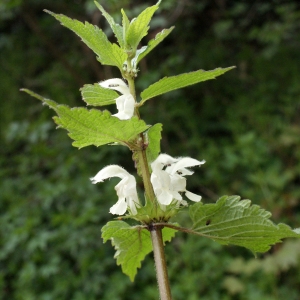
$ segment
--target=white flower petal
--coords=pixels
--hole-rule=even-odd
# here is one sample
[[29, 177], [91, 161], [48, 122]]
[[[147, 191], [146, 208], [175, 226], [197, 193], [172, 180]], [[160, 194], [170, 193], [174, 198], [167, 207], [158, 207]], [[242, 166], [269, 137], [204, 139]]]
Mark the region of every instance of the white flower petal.
[[127, 200], [127, 204], [132, 214], [135, 215], [137, 214], [137, 206], [139, 209], [140, 205], [139, 200], [137, 198], [133, 198], [129, 197]]
[[182, 196], [176, 191], [172, 191], [171, 189], [171, 193], [174, 200], [175, 199], [181, 201], [182, 200]]
[[200, 165], [205, 163], [205, 161], [199, 161], [190, 157], [174, 158], [166, 154], [160, 154], [155, 161], [151, 163], [152, 172], [151, 177], [151, 182], [156, 196], [158, 201], [162, 205], [168, 205], [175, 201], [176, 205], [187, 205], [186, 201], [182, 200], [182, 197], [180, 193], [184, 192], [187, 198], [193, 201], [197, 202], [201, 200], [201, 196], [192, 193], [186, 190], [186, 179], [184, 176], [193, 174], [193, 172], [186, 168]]
[[118, 113], [113, 115], [114, 116], [119, 118], [120, 120], [124, 120], [131, 119], [134, 114], [134, 111], [135, 101], [132, 95], [130, 94], [128, 95], [123, 95], [119, 97], [116, 99], [116, 103], [118, 111]]
[[189, 170], [190, 169], [183, 168], [177, 171], [178, 175], [180, 173], [181, 176], [185, 176], [194, 174], [194, 172]]
[[118, 78], [112, 78], [114, 79], [109, 79], [101, 82], [99, 83], [101, 87], [112, 89], [117, 91], [123, 94], [123, 95], [127, 95], [130, 94], [130, 91], [128, 87], [124, 81], [122, 79]]
[[186, 187], [186, 178], [183, 177], [177, 174], [175, 174], [170, 177], [171, 179], [171, 185], [173, 190], [180, 191], [185, 191]]
[[180, 204], [184, 206], [188, 206], [188, 202], [184, 200], [182, 200], [181, 199]]
[[199, 202], [202, 198], [201, 196], [197, 195], [186, 190], [185, 194], [186, 196], [186, 197], [195, 202]]
[[104, 168], [96, 174], [96, 176], [91, 179], [93, 183], [101, 182], [108, 178], [114, 177], [118, 177], [122, 179], [115, 187], [116, 192], [118, 196], [118, 202], [110, 208], [110, 213], [121, 215], [125, 213], [128, 207], [130, 208], [132, 215], [137, 213], [136, 207], [140, 207], [139, 201], [136, 189], [136, 182], [135, 177], [128, 173], [126, 170], [119, 166], [115, 165], [111, 165]]
[[90, 179], [94, 185], [95, 184], [99, 182], [103, 182], [106, 179], [113, 177], [118, 177], [122, 179], [127, 176], [130, 175], [126, 170], [121, 167], [117, 165], [110, 165], [100, 170], [94, 177], [90, 178]]
[[170, 174], [174, 174], [182, 169], [186, 170], [185, 169], [185, 168], [200, 165], [205, 163], [204, 159], [203, 161], [199, 161], [195, 159], [188, 157], [182, 157], [184, 158], [179, 158], [177, 162], [169, 167], [168, 166], [168, 171]]
[[125, 214], [125, 213], [127, 209], [127, 204], [125, 200], [125, 198], [122, 198], [118, 200], [116, 204], [113, 205], [110, 209], [110, 213], [118, 215], [122, 215]]
[[164, 166], [172, 164], [178, 161], [174, 158], [166, 154], [160, 154], [156, 159], [156, 160], [151, 163], [151, 166], [152, 170], [162, 170]]
[[158, 196], [157, 194], [157, 200], [158, 200], [160, 204], [167, 205], [168, 205], [172, 202], [173, 198], [173, 195], [169, 192], [167, 190], [163, 190]]

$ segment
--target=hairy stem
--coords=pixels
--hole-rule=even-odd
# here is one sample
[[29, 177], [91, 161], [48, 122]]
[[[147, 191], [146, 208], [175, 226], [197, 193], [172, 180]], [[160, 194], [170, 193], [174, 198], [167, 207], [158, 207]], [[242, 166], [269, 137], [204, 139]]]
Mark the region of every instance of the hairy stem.
[[162, 227], [153, 225], [150, 229], [151, 237], [153, 248], [157, 279], [158, 283], [159, 292], [160, 296], [160, 300], [172, 300], [171, 292], [170, 287], [168, 276], [166, 263], [164, 251], [164, 246], [162, 236]]
[[[140, 167], [142, 177], [146, 195], [149, 200], [156, 206], [155, 196], [153, 188], [150, 179], [150, 172], [147, 158], [146, 153], [146, 147], [145, 138], [143, 134], [141, 132], [140, 137], [141, 150], [137, 151], [139, 167]], [[136, 102], [136, 97], [134, 79], [131, 78], [127, 78], [128, 83], [130, 91], [130, 92], [133, 96]], [[137, 106], [135, 109], [135, 114], [140, 118], [139, 113]]]
[[[149, 230], [150, 230], [155, 262], [158, 285], [160, 297], [161, 300], [172, 300], [171, 293], [168, 276], [166, 263], [164, 251], [164, 247], [162, 235], [162, 230], [163, 226], [149, 225]], [[153, 204], [156, 210], [157, 208], [157, 203], [153, 188], [151, 182], [150, 177], [150, 173], [148, 161], [146, 154], [146, 147], [145, 138], [142, 132], [139, 137], [141, 145], [141, 149], [137, 151], [138, 158], [137, 160], [143, 181], [146, 196]], [[135, 87], [133, 78], [127, 78], [130, 91], [136, 101]], [[138, 107], [135, 107], [135, 115], [140, 118]]]

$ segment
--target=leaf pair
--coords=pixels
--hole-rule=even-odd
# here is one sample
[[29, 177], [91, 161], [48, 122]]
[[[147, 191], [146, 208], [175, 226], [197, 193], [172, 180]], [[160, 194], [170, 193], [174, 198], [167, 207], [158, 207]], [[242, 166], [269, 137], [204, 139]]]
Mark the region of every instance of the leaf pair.
[[123, 27], [115, 23], [114, 19], [109, 15], [99, 3], [95, 2], [96, 5], [108, 22], [112, 29], [116, 37], [121, 48], [128, 50], [129, 49], [134, 49], [136, 50], [139, 44], [143, 37], [147, 35], [149, 28], [149, 24], [155, 11], [158, 9], [160, 1], [155, 5], [147, 8], [137, 17], [130, 22], [123, 9], [122, 11], [123, 21]]
[[[282, 224], [275, 225], [270, 219], [271, 213], [264, 210], [257, 205], [251, 205], [251, 200], [240, 200], [240, 196], [223, 196], [215, 204], [204, 204], [200, 202], [190, 206], [189, 212], [193, 225], [191, 229], [181, 227], [168, 223], [160, 223], [161, 226], [165, 226], [163, 233], [164, 239], [169, 241], [174, 235], [176, 230], [194, 234], [211, 239], [221, 244], [226, 245], [230, 244], [244, 247], [254, 252], [265, 252], [269, 250], [270, 246], [279, 242], [284, 238], [295, 237], [300, 239], [300, 228], [292, 230], [289, 226]], [[126, 223], [122, 221], [114, 221], [106, 224], [102, 229], [102, 237], [105, 243], [110, 238], [116, 250], [115, 258], [117, 259], [117, 264], [122, 266], [123, 272], [133, 279], [144, 257], [152, 250], [149, 233], [141, 227], [131, 227]], [[166, 231], [171, 228], [174, 231]]]
[[[105, 65], [110, 65], [118, 67], [123, 75], [123, 66], [128, 64], [129, 56], [133, 53], [135, 57], [131, 57], [129, 61], [134, 65], [129, 68], [136, 68], [139, 61], [143, 58], [161, 42], [174, 28], [166, 29], [157, 34], [155, 38], [149, 41], [148, 45], [136, 50], [143, 37], [147, 35], [149, 28], [149, 24], [154, 13], [159, 8], [160, 1], [155, 5], [147, 8], [136, 18], [130, 22], [122, 9], [123, 22], [122, 26], [116, 23], [112, 17], [107, 13], [101, 5], [96, 2], [95, 3], [111, 27], [115, 35], [120, 46], [113, 43], [109, 42], [103, 31], [96, 26], [87, 22], [83, 23], [77, 20], [74, 20], [61, 14], [56, 14], [47, 10], [44, 10], [57, 19], [63, 25], [76, 33], [89, 48], [93, 50], [96, 55], [99, 62]], [[166, 77], [151, 85], [142, 92], [140, 106], [148, 100], [164, 93], [215, 78], [235, 67], [223, 68], [208, 71], [200, 70], [175, 76]], [[85, 85], [81, 90], [82, 96], [87, 105], [98, 106], [113, 104], [118, 95], [115, 91], [103, 88], [97, 84], [92, 85]]]
[[[99, 62], [104, 65], [109, 65], [118, 67], [121, 72], [125, 62], [127, 62], [128, 58], [133, 59], [137, 51], [137, 48], [143, 37], [147, 35], [149, 28], [149, 24], [154, 13], [158, 9], [160, 1], [155, 5], [147, 8], [136, 18], [130, 22], [124, 11], [122, 9], [123, 21], [123, 27], [116, 23], [112, 17], [104, 9], [99, 3], [94, 2], [108, 22], [112, 29], [117, 39], [119, 45], [109, 42], [109, 41], [103, 31], [96, 26], [87, 22], [83, 23], [77, 20], [74, 20], [61, 14], [56, 14], [50, 11], [46, 10], [45, 11], [57, 19], [64, 26], [68, 28], [78, 35], [82, 40], [97, 56]], [[143, 50], [138, 52], [135, 58], [135, 65], [167, 36], [173, 29], [172, 27], [157, 34], [155, 38], [149, 41], [148, 46], [143, 47]]]
[[80, 148], [91, 145], [99, 146], [114, 143], [119, 143], [125, 145], [130, 146], [133, 139], [140, 133], [146, 131], [149, 127], [144, 121], [140, 120], [136, 117], [134, 117], [129, 120], [120, 120], [116, 117], [112, 117], [108, 111], [100, 111], [95, 109], [89, 110], [82, 107], [71, 108], [65, 105], [60, 105], [53, 101], [45, 98], [33, 92], [26, 89], [22, 89], [23, 91], [40, 100], [54, 110], [59, 115], [54, 117], [56, 124], [60, 127], [69, 131], [69, 135], [74, 141], [73, 146]]
[[[188, 73], [181, 74], [176, 76], [166, 77], [151, 85], [142, 92], [141, 95], [142, 100], [139, 103], [141, 107], [144, 103], [148, 100], [162, 94], [178, 89], [182, 88], [201, 82], [209, 80], [214, 79], [219, 76], [234, 68], [234, 67], [222, 68], [217, 68], [217, 69], [208, 71], [200, 70]], [[115, 91], [109, 89], [103, 88], [97, 83], [93, 85], [88, 84], [84, 86], [81, 90], [83, 100], [89, 105], [94, 106], [102, 106], [111, 104], [115, 103], [115, 99], [119, 96]]]

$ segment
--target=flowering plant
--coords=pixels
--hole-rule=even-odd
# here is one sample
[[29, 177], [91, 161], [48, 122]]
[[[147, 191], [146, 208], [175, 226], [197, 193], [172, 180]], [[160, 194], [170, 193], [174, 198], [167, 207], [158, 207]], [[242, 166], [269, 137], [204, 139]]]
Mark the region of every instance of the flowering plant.
[[[115, 176], [121, 179], [115, 188], [118, 199], [109, 210], [111, 214], [121, 216], [125, 219], [132, 219], [137, 223], [133, 226], [122, 220], [109, 221], [102, 229], [102, 237], [104, 241], [110, 240], [116, 251], [115, 258], [125, 274], [133, 280], [141, 263], [149, 252], [153, 251], [156, 267], [160, 297], [164, 300], [171, 299], [171, 293], [164, 254], [164, 243], [171, 240], [177, 231], [181, 231], [208, 238], [225, 245], [230, 244], [246, 247], [253, 252], [265, 252], [274, 244], [288, 237], [300, 237], [300, 230], [291, 228], [284, 224], [275, 225], [270, 219], [271, 214], [256, 205], [251, 205], [251, 200], [240, 200], [240, 196], [223, 196], [215, 204], [204, 204], [201, 200], [201, 196], [187, 190], [187, 177], [194, 173], [191, 169], [203, 165], [205, 161], [187, 157], [175, 158], [166, 154], [161, 154], [160, 144], [162, 124], [148, 125], [141, 119], [139, 109], [147, 101], [164, 93], [218, 77], [235, 67], [219, 68], [209, 71], [199, 70], [175, 76], [166, 77], [154, 83], [140, 93], [140, 97], [136, 97], [135, 81], [138, 76], [138, 63], [170, 34], [174, 27], [162, 30], [147, 45], [139, 47], [143, 37], [147, 35], [152, 16], [159, 7], [160, 1], [155, 5], [147, 8], [136, 18], [130, 21], [122, 9], [122, 26], [116, 23], [100, 4], [95, 3], [110, 25], [116, 37], [118, 45], [109, 41], [101, 29], [86, 22], [85, 24], [62, 15], [47, 11], [51, 15], [78, 35], [86, 45], [94, 51], [100, 63], [117, 67], [120, 72], [120, 78], [108, 79], [93, 85], [84, 85], [81, 90], [82, 98], [88, 105], [96, 107], [116, 104], [118, 111], [114, 116], [107, 110], [93, 109], [89, 110], [83, 107], [73, 108], [54, 102], [26, 89], [24, 91], [37, 98], [54, 110], [59, 115], [53, 118], [58, 126], [67, 130], [74, 146], [80, 148], [91, 145], [98, 146], [112, 144], [125, 146], [130, 149], [137, 171], [143, 182], [143, 191], [137, 190], [136, 177], [117, 164], [103, 167], [90, 181], [95, 184]], [[186, 228], [172, 221], [172, 217], [187, 206], [192, 224], [192, 228]]]

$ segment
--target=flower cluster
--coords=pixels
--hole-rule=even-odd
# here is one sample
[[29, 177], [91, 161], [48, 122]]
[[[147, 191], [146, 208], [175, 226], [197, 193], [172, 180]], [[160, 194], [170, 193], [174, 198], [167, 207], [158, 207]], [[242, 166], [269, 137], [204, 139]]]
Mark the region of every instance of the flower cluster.
[[197, 195], [186, 190], [186, 179], [184, 176], [193, 174], [194, 173], [186, 168], [201, 165], [205, 163], [205, 161], [199, 161], [190, 157], [174, 158], [166, 154], [160, 154], [157, 158], [151, 165], [152, 171], [151, 178], [151, 182], [153, 186], [154, 192], [156, 196], [158, 201], [164, 210], [165, 206], [171, 204], [175, 200], [178, 205], [187, 205], [186, 201], [182, 199], [181, 193], [183, 192], [187, 198], [193, 201], [198, 202], [201, 200], [201, 196]]
[[99, 83], [101, 87], [102, 87], [115, 90], [121, 93], [122, 95], [115, 99], [118, 111], [118, 113], [113, 115], [121, 120], [126, 120], [130, 119], [134, 115], [134, 111], [135, 101], [128, 87], [124, 81], [118, 78], [114, 78]]
[[[197, 202], [201, 200], [201, 196], [197, 195], [186, 190], [186, 176], [194, 173], [187, 168], [204, 164], [206, 161], [199, 161], [190, 157], [174, 158], [166, 154], [160, 154], [155, 161], [151, 163], [152, 172], [151, 177], [151, 181], [155, 195], [162, 209], [165, 209], [167, 205], [174, 203], [178, 206], [183, 205], [187, 205], [187, 203], [182, 197], [180, 193], [184, 193], [187, 198], [193, 201]], [[120, 215], [124, 215], [128, 209], [130, 214], [135, 215], [137, 214], [137, 208], [141, 207], [136, 188], [136, 178], [120, 166], [114, 165], [110, 165], [101, 170], [91, 179], [92, 183], [102, 182], [106, 179], [113, 177], [118, 177], [122, 180], [114, 187], [118, 196], [118, 201], [110, 209], [110, 213]]]

